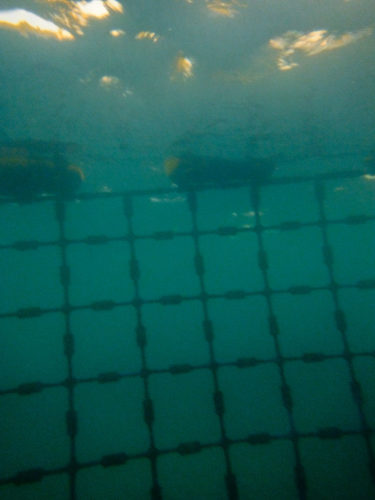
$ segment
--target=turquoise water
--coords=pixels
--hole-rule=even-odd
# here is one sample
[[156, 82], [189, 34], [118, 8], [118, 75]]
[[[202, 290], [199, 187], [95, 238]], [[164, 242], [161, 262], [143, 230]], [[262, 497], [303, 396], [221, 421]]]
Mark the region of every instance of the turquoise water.
[[[374, 499], [375, 345], [374, 288], [375, 269], [373, 149], [374, 131], [373, 3], [365, 0], [316, 2], [302, 1], [143, 1], [133, 2], [91, 2], [91, 17], [80, 2], [19, 2], [22, 30], [15, 26], [7, 10], [16, 8], [11, 1], [0, 8], [0, 142], [25, 139], [66, 142], [66, 158], [83, 170], [86, 178], [74, 200], [61, 201], [48, 194], [25, 204], [9, 198], [0, 200], [0, 498], [8, 500], [237, 499]], [[231, 186], [197, 186], [191, 193], [173, 185], [164, 172], [163, 160], [187, 153], [244, 162], [252, 158], [271, 158], [278, 168], [264, 186], [241, 181]], [[41, 33], [32, 26], [31, 12], [61, 28], [59, 40], [50, 24]]]

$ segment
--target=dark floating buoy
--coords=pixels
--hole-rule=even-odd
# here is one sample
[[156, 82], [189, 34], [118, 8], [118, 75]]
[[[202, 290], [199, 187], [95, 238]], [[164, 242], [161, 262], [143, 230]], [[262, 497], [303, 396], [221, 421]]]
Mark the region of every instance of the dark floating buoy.
[[270, 159], [251, 158], [244, 160], [231, 160], [206, 156], [201, 156], [190, 154], [185, 154], [177, 156], [172, 156], [166, 159], [164, 164], [165, 172], [172, 182], [176, 184], [181, 188], [186, 189], [201, 188], [206, 186], [221, 187], [236, 185], [242, 182], [263, 183], [267, 181], [271, 176], [276, 167], [275, 163]]
[[68, 163], [66, 152], [72, 150], [72, 145], [66, 143], [42, 141], [28, 139], [0, 142], [0, 195], [17, 199], [19, 201], [30, 201], [43, 194], [55, 195], [61, 198], [72, 198], [79, 188], [84, 178], [82, 168]]

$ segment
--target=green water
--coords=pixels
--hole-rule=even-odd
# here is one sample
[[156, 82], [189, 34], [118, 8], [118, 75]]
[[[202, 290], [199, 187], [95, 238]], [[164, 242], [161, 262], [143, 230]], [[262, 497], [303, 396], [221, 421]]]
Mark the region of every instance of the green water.
[[[256, 499], [365, 500], [374, 498], [375, 346], [374, 288], [375, 268], [373, 151], [374, 147], [374, 37], [371, 23], [375, 10], [372, 0], [312, 2], [306, 1], [153, 1], [99, 2], [107, 17], [67, 23], [81, 2], [18, 2], [17, 8], [30, 11], [70, 32], [72, 39], [58, 41], [52, 33], [42, 38], [29, 26], [20, 31], [3, 22], [15, 2], [0, 5], [0, 143], [20, 139], [69, 142], [66, 157], [85, 172], [86, 179], [75, 199], [61, 202], [48, 195], [24, 204], [8, 197], [0, 203], [0, 498], [6, 500], [157, 500]], [[165, 158], [186, 153], [246, 162], [249, 157], [272, 158], [278, 167], [268, 184], [224, 187], [214, 178], [211, 186], [188, 193], [172, 185], [162, 168]], [[110, 34], [112, 28], [125, 31], [117, 38]], [[192, 75], [184, 71], [192, 63]]]

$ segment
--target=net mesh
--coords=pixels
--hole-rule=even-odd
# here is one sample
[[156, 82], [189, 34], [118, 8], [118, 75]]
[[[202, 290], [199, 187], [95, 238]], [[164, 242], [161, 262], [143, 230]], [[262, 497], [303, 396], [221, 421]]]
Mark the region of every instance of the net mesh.
[[168, 189], [80, 195], [79, 202], [61, 202], [46, 198], [32, 205], [19, 206], [4, 202], [1, 252], [2, 282], [0, 326], [3, 377], [0, 391], [1, 435], [0, 487], [2, 498], [106, 499], [261, 498], [373, 498], [375, 493], [374, 430], [375, 330], [372, 314], [375, 284], [373, 199], [360, 172], [343, 171], [326, 175], [278, 179], [264, 186], [232, 186], [227, 189], [178, 192]]

